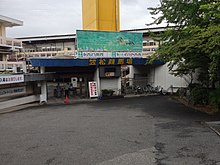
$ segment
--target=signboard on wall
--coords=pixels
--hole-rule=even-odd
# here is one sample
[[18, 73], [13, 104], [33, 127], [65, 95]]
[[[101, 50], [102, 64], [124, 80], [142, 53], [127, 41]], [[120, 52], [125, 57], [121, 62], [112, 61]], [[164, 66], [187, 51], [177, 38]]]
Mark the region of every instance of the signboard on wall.
[[77, 87], [77, 83], [78, 79], [77, 77], [72, 77], [71, 79], [72, 87], [76, 87], [75, 88]]
[[101, 58], [99, 59], [89, 59], [89, 64], [90, 66], [95, 65], [105, 66], [106, 65], [132, 65], [133, 63], [133, 59], [131, 58]]
[[[89, 31], [77, 30], [76, 34], [77, 36], [77, 44], [78, 58], [84, 58], [89, 57], [100, 58], [105, 57], [105, 58], [121, 56], [130, 57], [136, 53], [141, 53], [142, 51], [142, 41], [143, 43], [142, 33], [120, 32], [113, 32], [93, 31]], [[129, 54], [125, 54], [129, 52], [131, 53]]]
[[91, 81], [93, 82], [89, 82], [89, 94], [91, 98], [94, 97], [98, 97], [97, 84], [97, 82], [95, 81]]
[[12, 88], [0, 89], [0, 98], [4, 97], [13, 96], [24, 94], [26, 93], [26, 87], [14, 87], [16, 88]]
[[142, 56], [142, 52], [93, 52], [90, 51], [86, 52], [77, 52], [78, 54], [78, 58], [141, 58]]
[[24, 75], [1, 75], [0, 78], [0, 85], [5, 84], [19, 83], [24, 82]]

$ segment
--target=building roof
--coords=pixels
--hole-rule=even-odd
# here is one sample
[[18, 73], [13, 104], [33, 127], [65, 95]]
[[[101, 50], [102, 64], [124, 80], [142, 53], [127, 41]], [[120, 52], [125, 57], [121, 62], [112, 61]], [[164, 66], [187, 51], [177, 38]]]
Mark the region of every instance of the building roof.
[[56, 35], [42, 36], [28, 37], [16, 38], [23, 41], [24, 42], [38, 41], [42, 41], [57, 40], [63, 40], [70, 39], [74, 39], [76, 38], [76, 34], [67, 34], [63, 35]]
[[1, 15], [0, 16], [0, 23], [4, 23], [2, 24], [6, 27], [21, 26], [23, 25], [23, 21], [22, 21], [8, 17]]
[[[21, 37], [16, 39], [22, 40], [24, 42], [44, 41], [59, 40], [63, 40], [74, 39], [76, 38], [76, 34], [67, 34], [63, 35], [55, 35], [41, 36], [25, 37]], [[121, 32], [134, 32], [147, 33], [152, 32], [154, 33], [166, 31], [164, 30], [168, 28], [169, 27], [157, 27], [153, 28], [147, 28], [135, 29], [125, 30], [121, 30]]]
[[165, 31], [168, 27], [155, 27], [151, 28], [146, 28], [134, 29], [122, 30], [120, 31], [127, 32], [140, 32], [144, 33], [155, 32], [161, 32]]

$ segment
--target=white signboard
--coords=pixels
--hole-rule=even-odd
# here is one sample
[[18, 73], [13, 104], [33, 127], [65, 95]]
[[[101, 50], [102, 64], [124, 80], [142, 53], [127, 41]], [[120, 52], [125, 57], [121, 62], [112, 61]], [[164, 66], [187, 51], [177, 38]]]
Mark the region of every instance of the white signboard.
[[27, 93], [26, 92], [26, 87], [14, 87], [16, 88], [12, 88], [0, 89], [0, 98], [4, 97], [13, 96], [23, 94]]
[[0, 75], [0, 85], [5, 84], [19, 83], [24, 82], [24, 75]]
[[142, 52], [78, 52], [78, 58], [142, 58]]
[[93, 81], [91, 82], [89, 82], [89, 91], [90, 97], [98, 97], [97, 84], [97, 82]]
[[78, 81], [77, 77], [72, 77], [71, 79], [72, 87], [75, 87], [76, 89], [77, 85], [77, 81]]
[[112, 52], [78, 52], [78, 58], [111, 58], [112, 56]]
[[142, 56], [142, 52], [116, 52], [116, 58], [141, 58]]

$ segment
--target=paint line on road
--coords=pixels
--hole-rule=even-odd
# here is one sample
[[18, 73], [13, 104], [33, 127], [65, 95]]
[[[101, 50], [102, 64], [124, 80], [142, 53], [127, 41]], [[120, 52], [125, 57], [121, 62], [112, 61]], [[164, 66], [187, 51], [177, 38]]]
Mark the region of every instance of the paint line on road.
[[[218, 125], [219, 128], [220, 128], [220, 125], [219, 124], [220, 124], [220, 122], [205, 122], [205, 123], [202, 123], [213, 131], [220, 137], [220, 132], [216, 128], [214, 128], [214, 126]], [[217, 125], [216, 123], [218, 123]], [[219, 130], [220, 130], [220, 129]]]
[[113, 159], [102, 162], [99, 164], [97, 165], [111, 165], [115, 164], [126, 165], [144, 165], [142, 164], [149, 165], [154, 165], [156, 161], [155, 158], [155, 148], [153, 147], [151, 148], [140, 150], [136, 152], [126, 154], [116, 157]]

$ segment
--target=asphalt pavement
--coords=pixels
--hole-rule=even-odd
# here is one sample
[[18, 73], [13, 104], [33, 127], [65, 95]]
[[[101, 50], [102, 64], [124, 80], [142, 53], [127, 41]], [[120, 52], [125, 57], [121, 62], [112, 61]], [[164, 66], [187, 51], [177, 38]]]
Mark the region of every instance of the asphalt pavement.
[[82, 102], [72, 102], [68, 104], [56, 102], [41, 106], [26, 107], [21, 111], [17, 111], [0, 115], [0, 165], [36, 165], [40, 164], [89, 165], [149, 165], [155, 164], [190, 165], [210, 165], [220, 165], [220, 159], [219, 153], [220, 149], [220, 137], [204, 123], [212, 123], [220, 120], [220, 115], [211, 116], [193, 110], [187, 107], [168, 96], [147, 96], [110, 100], [99, 101], [95, 100], [89, 100]]

